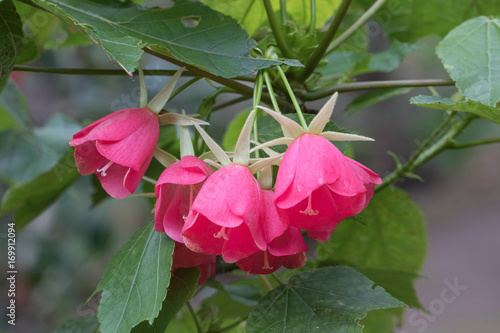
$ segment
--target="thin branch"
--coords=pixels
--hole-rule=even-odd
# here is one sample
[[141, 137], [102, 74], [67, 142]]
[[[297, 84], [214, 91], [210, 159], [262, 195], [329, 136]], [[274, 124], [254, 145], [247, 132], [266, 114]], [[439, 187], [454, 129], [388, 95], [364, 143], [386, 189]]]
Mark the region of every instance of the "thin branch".
[[[18, 65], [14, 67], [13, 71], [29, 72], [42, 73], [76, 75], [89, 75], [112, 76], [128, 76], [127, 72], [122, 69], [99, 69], [77, 68], [60, 68], [40, 67], [24, 66]], [[155, 76], [173, 76], [178, 70], [152, 70], [144, 69], [144, 75]], [[189, 71], [184, 71], [181, 76], [198, 76], [194, 73]], [[133, 75], [139, 75], [139, 71], [137, 70], [133, 72]]]
[[308, 101], [315, 100], [325, 97], [330, 96], [335, 92], [342, 92], [388, 88], [411, 87], [445, 86], [452, 86], [455, 84], [453, 80], [449, 79], [420, 79], [416, 80], [390, 80], [357, 82], [338, 84], [322, 90], [318, 90], [309, 92], [304, 95], [304, 100]]
[[288, 47], [282, 33], [281, 28], [278, 23], [273, 10], [270, 0], [263, 0], [263, 2], [271, 29], [275, 38], [277, 44], [279, 48], [283, 53], [284, 56], [291, 59], [295, 58], [294, 54]]
[[251, 98], [247, 96], [241, 96], [239, 97], [238, 97], [228, 101], [215, 106], [212, 108], [212, 112], [222, 109], [247, 100]]
[[188, 301], [187, 300], [186, 305], [191, 315], [196, 326], [197, 330], [198, 333], [202, 333], [203, 331], [200, 324], [198, 319], [194, 310]]
[[473, 147], [483, 145], [495, 143], [499, 143], [500, 142], [500, 138], [490, 138], [492, 139], [487, 139], [474, 141], [465, 143], [454, 143], [450, 144], [449, 149], [460, 149]]
[[314, 52], [308, 60], [305, 65], [305, 70], [301, 74], [301, 78], [304, 79], [310, 76], [314, 71], [321, 59], [324, 55], [327, 49], [333, 38], [337, 32], [344, 17], [350, 5], [352, 0], [344, 0], [339, 7], [333, 21], [328, 29], [327, 33], [318, 46]]
[[361, 26], [367, 22], [386, 1], [387, 0], [377, 0], [359, 19], [340, 36], [334, 40], [326, 52], [326, 54], [329, 54], [339, 47], [339, 46], [355, 33]]
[[259, 274], [258, 276], [264, 283], [269, 291], [273, 290], [273, 288], [271, 284], [265, 275]]

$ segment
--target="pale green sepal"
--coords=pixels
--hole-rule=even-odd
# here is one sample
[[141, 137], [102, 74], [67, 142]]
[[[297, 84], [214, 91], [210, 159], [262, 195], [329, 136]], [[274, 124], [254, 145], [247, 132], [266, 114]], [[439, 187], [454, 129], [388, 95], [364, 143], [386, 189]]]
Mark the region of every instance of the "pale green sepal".
[[147, 90], [146, 86], [143, 72], [142, 67], [140, 64], [138, 68], [139, 73], [140, 87], [140, 106], [141, 108], [146, 106], [147, 105], [148, 97]]
[[181, 67], [173, 76], [166, 86], [149, 102], [148, 107], [154, 112], [158, 114], [163, 108], [168, 101], [178, 80], [182, 73], [185, 67]]
[[159, 148], [155, 148], [154, 155], [153, 155], [163, 166], [167, 167], [174, 163], [178, 161], [176, 157], [165, 151]]
[[[279, 154], [279, 153], [269, 148], [263, 147], [264, 148], [260, 148], [269, 156], [275, 156]], [[251, 143], [256, 145], [260, 144], [257, 142], [252, 140]], [[252, 161], [249, 162], [252, 163]]]
[[301, 135], [305, 133], [301, 126], [291, 119], [268, 108], [260, 106], [256, 106], [266, 112], [281, 124], [284, 135], [288, 137], [297, 138], [301, 136]]
[[203, 162], [214, 167], [219, 169], [223, 167], [224, 166], [210, 159], [204, 159]]
[[195, 155], [191, 137], [189, 129], [189, 127], [185, 126], [180, 126], [180, 150], [181, 158], [188, 155], [193, 156]]
[[166, 113], [164, 114], [158, 116], [158, 117], [160, 125], [175, 124], [175, 125], [188, 126], [192, 125], [193, 123], [194, 122], [200, 125], [209, 125], [209, 123], [205, 122], [205, 121], [188, 116], [174, 113]]
[[248, 167], [252, 175], [258, 172], [267, 166], [274, 165], [279, 165], [284, 154], [284, 153], [278, 155], [262, 159]]
[[259, 176], [258, 181], [262, 190], [272, 190], [273, 175], [272, 168], [271, 166], [267, 166], [262, 169], [262, 171]]
[[249, 159], [250, 141], [250, 137], [252, 129], [253, 121], [255, 113], [255, 110], [252, 110], [249, 114], [241, 131], [235, 146], [233, 159], [233, 163], [241, 165], [248, 165]]
[[229, 158], [222, 148], [196, 123], [194, 121], [192, 124], [194, 125], [199, 132], [205, 142], [209, 148], [214, 154], [216, 158], [220, 161], [223, 166], [227, 166], [227, 165], [231, 164], [231, 162]]
[[293, 138], [286, 137], [282, 137], [280, 138], [274, 139], [254, 147], [250, 150], [250, 153], [254, 152], [258, 150], [273, 146], [280, 145], [288, 145], [292, 143], [295, 139]]
[[308, 127], [307, 132], [313, 134], [320, 134], [330, 119], [331, 116], [338, 97], [338, 92], [336, 92], [321, 109], [311, 122]]
[[329, 131], [328, 132], [324, 132], [320, 134], [318, 134], [330, 141], [375, 141], [374, 139], [364, 136], [353, 134], [337, 132]]

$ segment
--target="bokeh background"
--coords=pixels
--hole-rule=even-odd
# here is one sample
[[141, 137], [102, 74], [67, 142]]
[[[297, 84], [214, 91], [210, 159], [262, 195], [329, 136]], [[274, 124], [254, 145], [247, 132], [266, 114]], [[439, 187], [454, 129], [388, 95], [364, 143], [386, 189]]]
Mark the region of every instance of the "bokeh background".
[[[500, 175], [500, 143], [463, 150], [447, 151], [416, 171], [426, 181], [405, 180], [396, 184], [409, 192], [426, 217], [429, 241], [427, 258], [416, 287], [421, 303], [434, 311], [426, 315], [412, 308], [407, 311], [405, 323], [399, 332], [414, 333], [430, 332], [438, 333], [498, 332], [500, 325], [500, 289], [498, 285], [500, 274]], [[66, 319], [94, 314], [98, 306], [95, 298], [85, 303], [94, 290], [112, 256], [151, 215], [151, 206], [144, 198], [108, 199], [92, 208], [91, 198], [94, 188], [89, 177], [82, 177], [50, 208], [17, 234], [17, 321], [14, 330], [1, 321], [1, 328], [17, 332], [48, 332], [60, 326]], [[358, 160], [383, 176], [392, 171], [396, 164], [386, 152], [391, 151], [403, 160], [408, 158], [443, 119], [443, 112], [409, 105], [409, 97], [430, 92], [422, 88], [366, 108], [349, 117], [342, 112], [349, 103], [364, 92], [341, 93], [332, 119], [340, 126], [377, 139], [374, 143], [354, 143], [354, 149]], [[33, 126], [41, 127], [69, 116], [80, 122], [89, 122], [121, 108], [137, 105], [138, 79], [118, 76], [63, 75], [19, 72], [15, 74], [18, 87], [26, 96]], [[409, 55], [398, 69], [390, 73], [377, 73], [361, 76], [358, 80], [441, 78], [449, 77], [433, 52], [438, 39], [430, 37], [419, 42], [420, 48]], [[97, 46], [86, 46], [44, 52], [33, 66], [84, 68], [117, 68]], [[189, 113], [196, 113], [202, 99], [214, 89], [202, 79], [168, 104], [168, 109], [179, 113], [183, 107]], [[241, 103], [232, 108], [217, 111], [212, 115], [210, 131], [215, 138], [221, 140], [226, 125], [236, 113], [248, 107], [249, 103]], [[484, 120], [476, 120], [460, 138], [465, 141], [500, 136], [499, 127]], [[440, 307], [443, 290], [448, 286], [446, 281], [466, 286], [453, 302]], [[54, 136], [58, 141], [68, 142], [81, 125], [75, 123], [57, 131]], [[143, 66], [147, 68], [178, 69], [170, 64], [146, 57]], [[164, 77], [148, 78], [151, 97], [169, 80]], [[371, 40], [370, 51], [377, 52], [386, 49], [388, 45], [382, 36], [378, 35]], [[2, 251], [4, 251], [6, 224], [13, 219], [7, 215], [2, 217]], [[445, 95], [452, 95], [456, 90], [444, 87], [436, 90]], [[307, 105], [312, 108], [320, 108], [324, 100]], [[0, 194], [5, 192], [8, 184], [0, 181]], [[2, 155], [2, 167], [9, 163]], [[221, 96], [218, 102], [222, 102], [230, 96]], [[0, 145], [13, 144], [0, 141]]]

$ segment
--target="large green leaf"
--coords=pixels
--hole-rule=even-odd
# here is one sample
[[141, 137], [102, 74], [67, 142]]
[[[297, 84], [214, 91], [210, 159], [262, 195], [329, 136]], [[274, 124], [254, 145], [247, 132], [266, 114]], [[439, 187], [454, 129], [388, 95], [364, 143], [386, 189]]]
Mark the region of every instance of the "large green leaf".
[[246, 326], [249, 333], [280, 332], [299, 332], [303, 333], [316, 332], [360, 332], [362, 328], [358, 323], [361, 318], [365, 317], [367, 312], [373, 310], [402, 307], [406, 305], [389, 295], [382, 287], [373, 287], [373, 282], [352, 268], [340, 266], [336, 266], [307, 271], [292, 277], [287, 284], [278, 287], [267, 294], [259, 303], [250, 315]]
[[17, 87], [17, 86], [10, 81], [9, 80], [0, 95], [0, 131], [11, 128], [17, 128], [26, 127], [29, 122], [29, 114], [26, 99]]
[[[231, 16], [237, 20], [247, 32], [251, 35], [260, 27], [267, 24], [267, 15], [262, 1], [258, 0], [203, 0], [204, 3], [218, 11]], [[287, 17], [299, 25], [310, 25], [310, 20], [311, 10], [310, 1], [296, 0], [288, 0], [286, 3]], [[319, 28], [333, 15], [340, 4], [341, 0], [316, 0], [316, 18], [315, 27]], [[280, 0], [272, 0], [271, 3], [275, 12], [280, 9]]]
[[0, 3], [0, 92], [2, 91], [14, 66], [18, 53], [23, 41], [23, 33], [21, 20], [11, 0], [5, 0]]
[[184, 306], [185, 302], [190, 300], [193, 296], [200, 275], [200, 271], [197, 267], [176, 269], [172, 275], [166, 298], [163, 302], [161, 311], [151, 326], [146, 320], [132, 329], [131, 333], [152, 333], [165, 332], [168, 325], [180, 309]]
[[462, 102], [456, 102], [450, 99], [439, 96], [430, 96], [420, 95], [411, 98], [410, 103], [429, 108], [451, 111], [458, 111], [472, 113], [496, 123], [500, 125], [500, 109], [492, 106], [488, 106], [476, 101], [470, 100]]
[[436, 49], [436, 53], [440, 59], [461, 93], [468, 99], [478, 101], [486, 105], [495, 106], [500, 100], [500, 17], [495, 18], [482, 16], [467, 21], [454, 29], [440, 42]]
[[154, 222], [152, 218], [148, 223], [136, 232], [128, 242], [121, 247], [106, 269], [102, 279], [96, 288], [96, 292], [102, 289], [102, 293], [97, 316], [100, 323], [100, 330], [104, 333], [111, 332], [116, 333], [127, 332], [146, 319], [152, 324], [162, 308], [162, 303], [165, 298], [170, 281], [170, 271], [174, 246], [174, 241], [167, 237], [165, 233], [156, 232], [154, 228]]
[[[222, 14], [200, 3], [183, 0], [176, 1], [174, 6], [166, 9], [154, 8], [147, 9], [135, 7], [117, 9], [87, 0], [46, 0], [34, 0], [33, 2], [58, 16], [87, 36], [105, 50], [109, 56], [130, 73], [136, 68], [145, 46], [158, 46], [160, 52], [168, 54], [183, 62], [197, 66], [222, 77], [232, 77], [249, 74], [257, 70], [280, 64], [284, 62], [249, 57], [249, 52], [256, 44], [233, 18]], [[286, 61], [291, 65], [299, 65], [297, 61]]]
[[47, 208], [80, 176], [76, 167], [72, 150], [69, 150], [65, 156], [50, 170], [40, 175], [28, 182], [16, 185], [9, 189], [4, 196], [0, 210], [0, 214], [4, 214], [8, 211], [13, 211], [15, 221], [16, 225], [19, 230], [23, 227]]
[[[378, 21], [386, 34], [393, 38], [403, 41], [413, 42], [425, 36], [432, 35], [443, 37], [452, 29], [464, 21], [473, 17], [480, 15], [498, 15], [498, 0], [401, 0], [399, 1], [387, 1], [383, 7], [374, 15], [374, 19]], [[367, 8], [373, 4], [374, 0], [358, 0]]]
[[339, 224], [332, 236], [327, 242], [319, 243], [317, 249], [317, 259], [321, 262], [346, 264], [352, 266], [398, 270], [418, 274], [425, 258], [427, 243], [424, 219], [417, 205], [410, 199], [405, 191], [390, 187], [375, 194], [369, 205], [361, 214], [366, 226], [351, 219], [347, 219]]

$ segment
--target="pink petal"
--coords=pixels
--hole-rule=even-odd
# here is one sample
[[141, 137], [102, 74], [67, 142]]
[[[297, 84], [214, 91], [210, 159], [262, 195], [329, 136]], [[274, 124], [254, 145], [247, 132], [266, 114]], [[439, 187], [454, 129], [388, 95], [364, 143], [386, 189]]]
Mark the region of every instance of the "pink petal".
[[77, 167], [80, 174], [84, 175], [88, 175], [94, 173], [99, 168], [107, 164], [108, 160], [99, 153], [96, 148], [94, 141], [90, 141], [76, 146], [74, 154]]
[[377, 173], [374, 172], [362, 164], [348, 157], [345, 158], [347, 159], [362, 182], [366, 184], [370, 183], [377, 184], [381, 184], [382, 182]]
[[184, 243], [190, 249], [195, 252], [208, 254], [221, 255], [222, 253], [222, 248], [224, 240], [223, 238], [216, 238], [215, 235], [221, 231], [221, 227], [213, 223], [203, 215], [193, 210], [191, 210], [182, 231]]
[[164, 170], [159, 179], [156, 186], [159, 186], [166, 183], [190, 185], [191, 184], [196, 184], [202, 182], [215, 171], [205, 164], [202, 160], [197, 157], [188, 155], [181, 158], [181, 160], [171, 165]]
[[275, 256], [284, 256], [293, 255], [308, 250], [308, 249], [301, 232], [299, 228], [289, 227], [281, 236], [275, 239], [268, 245], [269, 253]]
[[233, 263], [260, 251], [255, 242], [250, 231], [246, 225], [244, 224], [239, 226], [231, 229], [227, 232], [228, 240], [225, 241], [222, 250], [222, 256], [225, 262], [229, 263]]
[[103, 176], [102, 173], [96, 173], [97, 176], [102, 186], [107, 193], [111, 196], [115, 198], [120, 199], [124, 198], [133, 193], [127, 189], [124, 185], [124, 179], [130, 170], [131, 169], [114, 163], [106, 171], [106, 176]]
[[[125, 110], [120, 110], [106, 116], [100, 119], [85, 127], [85, 128], [73, 135], [73, 140], [68, 143], [72, 146], [76, 146], [88, 141], [95, 141], [98, 137], [102, 130], [111, 124], [113, 120], [108, 124], [98, 128], [102, 123], [104, 123], [113, 118], [118, 119], [121, 114], [127, 111], [127, 109], [123, 109]], [[123, 136], [126, 133], [122, 133]]]
[[[101, 133], [97, 141], [96, 146], [99, 152], [113, 162], [129, 167], [138, 172], [145, 160], [152, 158], [158, 140], [159, 130], [159, 126], [157, 116], [148, 111], [144, 111], [139, 114], [144, 115], [136, 121], [142, 121], [138, 126], [136, 122], [130, 123], [136, 119], [134, 117], [126, 122], [122, 122], [125, 128], [121, 129], [115, 126], [105, 129], [108, 131]], [[109, 139], [109, 137], [115, 138], [119, 136], [109, 130], [111, 129], [115, 130], [120, 130], [128, 134], [118, 141]]]
[[156, 202], [155, 213], [155, 230], [161, 232], [166, 232], [166, 234], [177, 242], [183, 243], [182, 229], [184, 225], [184, 221], [183, 216], [187, 217], [189, 212], [190, 206], [189, 206], [191, 190], [188, 186], [169, 184], [164, 184], [160, 189], [158, 198]]
[[334, 230], [324, 231], [317, 231], [309, 230], [311, 231], [307, 231], [307, 233], [309, 238], [314, 239], [320, 242], [325, 242], [330, 238], [333, 233]]
[[123, 181], [123, 185], [131, 192], [129, 193], [134, 193], [139, 184], [144, 176], [148, 168], [152, 158], [152, 155], [149, 159], [145, 160], [143, 164], [139, 170], [137, 171], [129, 167], [129, 171], [126, 175], [124, 180]]
[[181, 267], [193, 267], [205, 264], [215, 264], [216, 260], [216, 256], [193, 252], [183, 244], [176, 242], [174, 248], [172, 268], [173, 269]]

